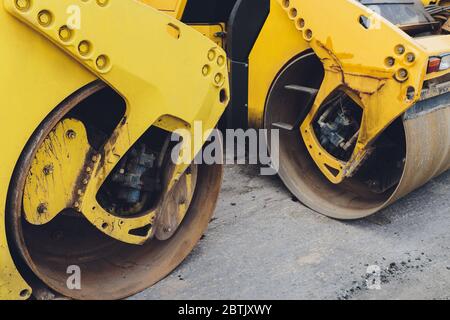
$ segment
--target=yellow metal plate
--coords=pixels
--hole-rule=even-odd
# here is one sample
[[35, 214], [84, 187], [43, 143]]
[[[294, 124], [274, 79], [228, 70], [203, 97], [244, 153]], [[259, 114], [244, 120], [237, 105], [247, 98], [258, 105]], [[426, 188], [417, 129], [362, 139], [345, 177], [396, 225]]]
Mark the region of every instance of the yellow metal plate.
[[82, 181], [87, 155], [89, 155], [90, 149], [85, 128], [79, 120], [67, 119], [58, 124], [45, 140], [35, 156], [32, 166], [26, 180], [26, 184], [23, 202], [25, 217], [28, 222], [35, 225], [42, 225], [51, 221], [58, 213], [67, 208], [72, 208], [76, 203], [78, 195], [76, 191], [81, 190]]

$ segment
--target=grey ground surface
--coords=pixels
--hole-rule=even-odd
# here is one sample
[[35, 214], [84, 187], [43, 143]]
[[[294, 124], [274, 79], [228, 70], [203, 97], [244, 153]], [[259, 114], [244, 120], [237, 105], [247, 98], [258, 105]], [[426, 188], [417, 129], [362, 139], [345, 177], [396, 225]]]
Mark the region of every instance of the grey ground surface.
[[[133, 299], [450, 299], [450, 171], [382, 212], [365, 220], [350, 222], [339, 222], [317, 214], [295, 201], [277, 177], [261, 177], [256, 166], [226, 166], [224, 184], [215, 217], [203, 239], [184, 263], [165, 279], [153, 287], [138, 295]], [[373, 279], [367, 272], [367, 266], [378, 265], [381, 269], [381, 290], [369, 290], [366, 285], [366, 278]]]

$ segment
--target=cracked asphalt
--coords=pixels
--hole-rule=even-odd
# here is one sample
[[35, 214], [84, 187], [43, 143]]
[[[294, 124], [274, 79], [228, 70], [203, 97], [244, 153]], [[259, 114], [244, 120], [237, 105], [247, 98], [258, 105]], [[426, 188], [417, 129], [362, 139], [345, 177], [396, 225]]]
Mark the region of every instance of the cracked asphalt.
[[259, 176], [259, 167], [244, 165], [226, 166], [223, 188], [215, 216], [202, 240], [190, 256], [171, 275], [151, 288], [131, 298], [134, 299], [355, 299], [450, 299], [450, 171], [444, 174], [385, 210], [364, 220], [349, 222], [340, 222], [317, 214], [296, 201], [278, 178]]

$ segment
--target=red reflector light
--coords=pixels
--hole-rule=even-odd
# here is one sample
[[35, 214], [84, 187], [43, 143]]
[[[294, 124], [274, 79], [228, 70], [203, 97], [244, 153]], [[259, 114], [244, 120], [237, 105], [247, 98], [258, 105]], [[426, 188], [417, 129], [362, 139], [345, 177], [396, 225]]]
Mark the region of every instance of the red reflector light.
[[433, 57], [431, 58], [430, 59], [428, 65], [427, 73], [431, 73], [439, 71], [441, 62], [441, 58], [437, 57]]

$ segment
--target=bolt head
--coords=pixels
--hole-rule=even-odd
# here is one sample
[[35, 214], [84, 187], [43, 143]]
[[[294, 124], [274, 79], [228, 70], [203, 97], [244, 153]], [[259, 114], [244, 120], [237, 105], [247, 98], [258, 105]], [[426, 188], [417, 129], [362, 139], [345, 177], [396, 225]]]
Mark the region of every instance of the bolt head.
[[411, 63], [415, 61], [415, 55], [412, 53], [408, 53], [410, 54], [407, 54], [406, 58], [409, 63]]
[[68, 130], [66, 133], [66, 137], [71, 140], [75, 139], [77, 135], [75, 131], [71, 130]]
[[222, 74], [218, 73], [218, 75], [217, 73], [214, 79], [215, 83], [218, 85], [222, 82], [223, 78]]
[[25, 11], [29, 9], [31, 5], [29, 0], [16, 0], [15, 3], [16, 8], [21, 11]]
[[104, 55], [100, 55], [96, 60], [96, 65], [99, 70], [104, 70], [108, 68], [109, 63], [109, 59], [108, 57]]
[[225, 63], [225, 57], [221, 55], [222, 56], [219, 56], [217, 60], [217, 64], [220, 66], [223, 66]]
[[62, 41], [68, 41], [70, 40], [72, 36], [72, 31], [66, 26], [64, 26], [60, 28], [59, 32], [59, 36]]
[[402, 55], [405, 51], [405, 47], [402, 45], [398, 45], [396, 48], [396, 52], [398, 55]]
[[386, 64], [389, 68], [390, 67], [394, 66], [395, 63], [395, 59], [392, 57], [388, 57], [386, 60]]
[[38, 20], [41, 26], [46, 27], [47, 27], [51, 24], [53, 19], [52, 15], [49, 11], [45, 10], [42, 10], [38, 15]]
[[408, 73], [405, 69], [401, 69], [400, 71], [399, 69], [399, 76], [402, 78], [406, 78], [408, 74]]
[[216, 56], [216, 53], [214, 49], [212, 49], [208, 51], [208, 55], [207, 55], [209, 60], [212, 61], [213, 61]]
[[210, 69], [209, 65], [205, 65], [202, 69], [202, 73], [205, 77], [206, 76], [210, 73]]
[[80, 55], [85, 56], [89, 55], [89, 54], [91, 51], [91, 46], [90, 42], [86, 41], [81, 41], [78, 47], [78, 52], [79, 50]]

